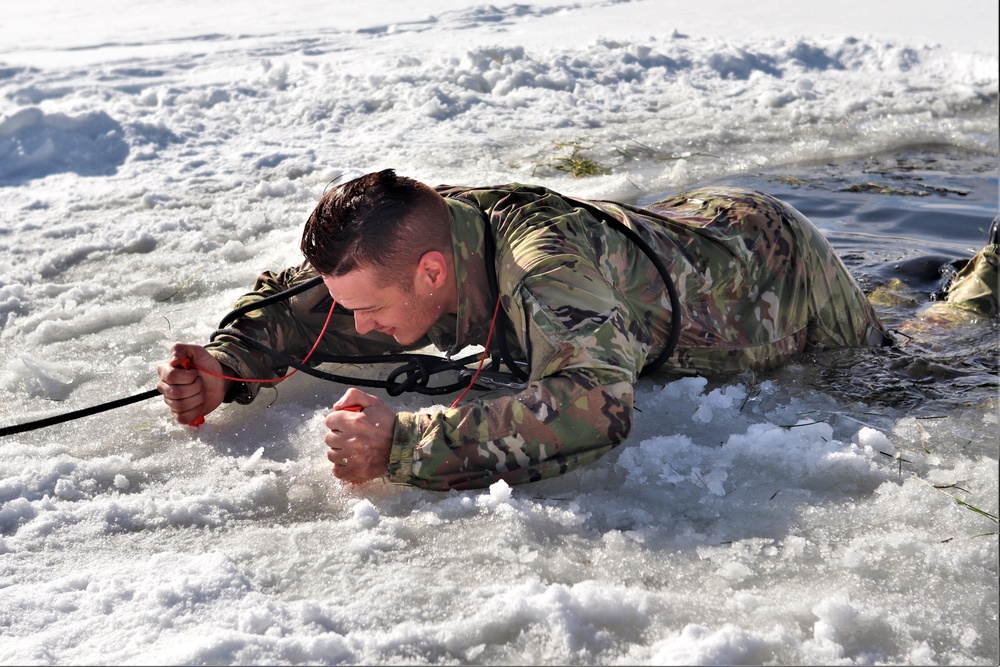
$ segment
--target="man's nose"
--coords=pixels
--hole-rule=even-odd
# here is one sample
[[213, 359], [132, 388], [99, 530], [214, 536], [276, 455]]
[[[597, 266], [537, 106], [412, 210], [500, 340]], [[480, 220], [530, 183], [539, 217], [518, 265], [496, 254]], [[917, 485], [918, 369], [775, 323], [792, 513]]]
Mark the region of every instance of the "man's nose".
[[356, 311], [354, 314], [355, 323], [355, 327], [358, 333], [363, 335], [369, 332], [375, 328], [374, 319]]

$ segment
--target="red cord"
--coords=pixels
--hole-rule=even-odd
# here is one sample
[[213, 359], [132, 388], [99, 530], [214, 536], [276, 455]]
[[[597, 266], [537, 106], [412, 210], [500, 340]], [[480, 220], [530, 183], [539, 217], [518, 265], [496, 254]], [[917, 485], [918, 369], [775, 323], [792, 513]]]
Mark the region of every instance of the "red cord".
[[[279, 382], [288, 378], [298, 372], [298, 369], [294, 369], [289, 373], [281, 378], [269, 379], [252, 379], [236, 377], [217, 373], [200, 367], [194, 364], [189, 356], [181, 363], [180, 367], [189, 370], [195, 370], [217, 378], [238, 382], [265, 383]], [[334, 300], [320, 333], [309, 352], [302, 361], [303, 365], [311, 357], [325, 334], [335, 309], [336, 305], [336, 301]], [[197, 427], [205, 422], [204, 415], [201, 415], [188, 425]]]
[[[299, 369], [294, 369], [283, 377], [271, 379], [261, 379], [243, 378], [216, 373], [200, 367], [192, 363], [191, 358], [186, 358], [179, 367], [189, 370], [195, 370], [217, 378], [244, 383], [275, 383], [286, 379], [297, 373]], [[455, 408], [472, 388], [480, 375], [493, 334], [500, 307], [501, 302], [498, 296], [487, 337], [484, 352], [481, 356], [475, 373], [470, 383], [462, 393], [452, 404], [449, 408]], [[315, 351], [326, 332], [336, 306], [336, 301], [334, 300], [323, 326], [314, 344], [301, 363], [305, 364]], [[205, 422], [203, 414], [188, 425], [199, 426]], [[347, 406], [344, 410], [360, 411], [360, 406]]]
[[450, 409], [455, 408], [461, 401], [473, 386], [479, 377], [489, 346], [495, 327], [496, 322], [501, 303], [499, 295], [498, 296], [485, 345], [483, 354], [482, 354], [476, 371], [470, 383], [462, 393], [451, 405]]
[[[289, 373], [283, 377], [271, 379], [253, 379], [243, 378], [216, 373], [197, 366], [192, 363], [190, 358], [186, 358], [181, 366], [183, 368], [196, 370], [218, 378], [237, 382], [262, 383], [274, 383], [282, 381], [297, 373], [299, 369], [294, 369]], [[326, 332], [336, 306], [336, 301], [334, 300], [323, 326], [318, 336], [311, 349], [303, 359], [301, 363], [305, 364], [315, 351]]]

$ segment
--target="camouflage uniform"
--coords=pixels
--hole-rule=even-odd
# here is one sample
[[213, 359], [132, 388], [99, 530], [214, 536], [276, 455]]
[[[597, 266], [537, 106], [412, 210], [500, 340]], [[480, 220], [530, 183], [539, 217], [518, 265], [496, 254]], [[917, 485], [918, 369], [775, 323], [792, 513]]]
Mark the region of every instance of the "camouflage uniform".
[[[642, 235], [658, 252], [677, 286], [682, 307], [680, 343], [663, 371], [711, 376], [748, 369], [767, 370], [805, 351], [883, 343], [884, 335], [872, 307], [821, 234], [792, 207], [761, 193], [732, 189], [704, 189], [687, 192], [642, 209], [615, 203], [575, 200], [540, 187], [515, 185], [485, 188], [439, 188], [451, 211], [459, 312], [440, 319], [417, 348], [431, 344], [450, 354], [486, 340], [497, 295], [489, 290], [484, 243], [488, 230], [495, 240], [495, 264], [502, 305], [511, 320], [506, 336], [512, 353], [526, 360], [531, 376], [526, 388], [514, 395], [482, 399], [432, 413], [398, 413], [388, 474], [391, 481], [435, 489], [484, 487], [500, 479], [517, 484], [555, 476], [598, 459], [626, 439], [632, 424], [633, 388], [641, 369], [665, 346], [673, 315], [662, 279], [643, 252], [603, 220], [611, 215]], [[236, 328], [293, 357], [302, 358], [314, 342], [331, 304], [323, 285], [240, 319]], [[320, 351], [339, 354], [398, 352], [401, 346], [382, 334], [357, 335], [350, 312], [337, 312]], [[221, 337], [208, 349], [241, 377], [274, 378], [285, 370], [233, 338]], [[313, 278], [312, 269], [302, 266], [277, 274], [265, 273], [239, 306]], [[257, 388], [243, 385], [232, 399], [250, 401]]]

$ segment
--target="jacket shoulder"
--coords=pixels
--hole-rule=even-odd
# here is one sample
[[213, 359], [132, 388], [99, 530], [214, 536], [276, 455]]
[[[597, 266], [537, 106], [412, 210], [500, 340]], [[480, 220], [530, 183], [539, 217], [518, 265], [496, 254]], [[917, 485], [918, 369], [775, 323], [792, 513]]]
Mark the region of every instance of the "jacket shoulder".
[[464, 198], [476, 200], [485, 199], [494, 199], [512, 195], [522, 195], [529, 198], [535, 198], [541, 196], [553, 195], [562, 196], [549, 189], [541, 186], [517, 183], [510, 183], [501, 185], [479, 186], [436, 185], [433, 189], [445, 198]]

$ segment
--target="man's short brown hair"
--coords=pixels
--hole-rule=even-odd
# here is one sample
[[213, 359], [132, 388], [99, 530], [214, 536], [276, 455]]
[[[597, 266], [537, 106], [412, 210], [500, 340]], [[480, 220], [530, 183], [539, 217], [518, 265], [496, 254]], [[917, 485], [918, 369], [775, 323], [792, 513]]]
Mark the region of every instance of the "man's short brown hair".
[[428, 251], [437, 250], [451, 258], [451, 230], [447, 204], [433, 189], [413, 179], [396, 175], [392, 169], [371, 173], [339, 185], [324, 194], [307, 221], [302, 236], [301, 249], [306, 259], [321, 275], [340, 276], [360, 268], [375, 269], [382, 285], [394, 284], [409, 290], [412, 286], [413, 273], [421, 257]]

